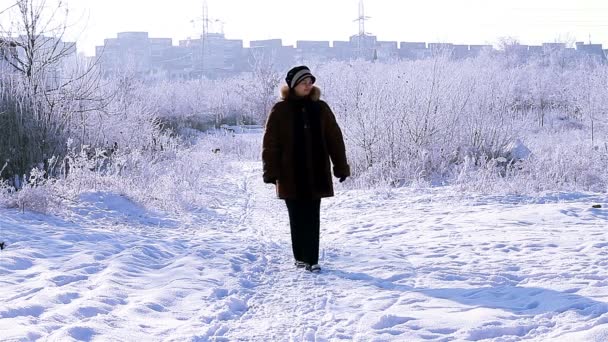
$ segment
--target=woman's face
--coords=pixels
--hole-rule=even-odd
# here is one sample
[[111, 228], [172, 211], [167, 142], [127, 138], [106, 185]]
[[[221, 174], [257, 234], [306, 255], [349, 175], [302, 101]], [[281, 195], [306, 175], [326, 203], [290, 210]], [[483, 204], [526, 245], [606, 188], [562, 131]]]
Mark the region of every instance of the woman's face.
[[312, 89], [313, 83], [311, 78], [307, 77], [299, 83], [298, 84], [294, 89], [295, 93], [297, 96], [304, 97], [309, 95]]

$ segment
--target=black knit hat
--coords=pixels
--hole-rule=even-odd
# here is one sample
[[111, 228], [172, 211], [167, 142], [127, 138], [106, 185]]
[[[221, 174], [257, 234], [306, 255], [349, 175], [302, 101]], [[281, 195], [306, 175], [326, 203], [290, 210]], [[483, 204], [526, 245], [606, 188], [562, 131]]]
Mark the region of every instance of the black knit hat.
[[297, 66], [288, 71], [285, 81], [290, 88], [294, 88], [302, 81], [309, 76], [314, 84], [316, 79], [311, 73], [309, 68], [306, 66]]

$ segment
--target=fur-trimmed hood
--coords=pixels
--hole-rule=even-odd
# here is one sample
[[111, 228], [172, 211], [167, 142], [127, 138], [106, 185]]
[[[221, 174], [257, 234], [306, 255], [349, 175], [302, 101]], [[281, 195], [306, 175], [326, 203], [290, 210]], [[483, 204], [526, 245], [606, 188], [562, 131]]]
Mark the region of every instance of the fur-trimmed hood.
[[[318, 101], [320, 100], [321, 92], [320, 88], [313, 86], [311, 91], [309, 95], [309, 98], [313, 101]], [[284, 100], [288, 99], [290, 89], [287, 85], [284, 85], [280, 90], [281, 99]]]

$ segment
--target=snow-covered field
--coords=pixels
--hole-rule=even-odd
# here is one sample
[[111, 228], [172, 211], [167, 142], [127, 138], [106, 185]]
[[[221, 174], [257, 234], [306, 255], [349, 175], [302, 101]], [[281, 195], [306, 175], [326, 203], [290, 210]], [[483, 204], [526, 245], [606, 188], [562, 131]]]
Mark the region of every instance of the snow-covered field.
[[274, 188], [261, 183], [260, 163], [241, 163], [241, 171], [226, 175], [221, 184], [224, 193], [209, 210], [178, 217], [149, 211], [116, 194], [100, 192], [85, 194], [62, 215], [54, 216], [0, 209], [0, 238], [8, 243], [0, 255], [0, 341], [37, 340], [59, 341], [82, 340], [105, 341], [373, 341], [604, 341], [608, 340], [608, 199], [602, 194], [556, 194], [541, 198], [465, 196], [450, 188], [359, 191], [338, 191], [337, 197], [322, 202], [321, 274], [312, 274], [293, 267], [286, 207], [274, 197]]

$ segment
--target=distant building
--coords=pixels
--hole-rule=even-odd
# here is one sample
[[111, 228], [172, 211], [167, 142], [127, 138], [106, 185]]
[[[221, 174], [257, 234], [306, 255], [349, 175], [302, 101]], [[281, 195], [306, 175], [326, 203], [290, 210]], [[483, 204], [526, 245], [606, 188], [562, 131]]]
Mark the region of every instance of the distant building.
[[527, 51], [527, 56], [539, 56], [543, 54], [543, 46], [528, 46]]
[[239, 72], [244, 69], [243, 61], [244, 57], [243, 40], [233, 40], [225, 39], [224, 34], [215, 33], [211, 33], [203, 38], [183, 40], [179, 42], [179, 46], [187, 49], [192, 57], [191, 61], [192, 65], [190, 72], [192, 77], [199, 77], [203, 76], [215, 78]]
[[452, 50], [452, 57], [456, 59], [463, 59], [471, 57], [471, 56], [468, 45], [453, 45]]
[[355, 52], [353, 46], [350, 41], [334, 41], [332, 47], [332, 59], [339, 60], [343, 61], [351, 59]]
[[564, 43], [543, 43], [542, 46], [544, 55], [545, 54], [549, 54], [564, 50], [566, 49], [566, 44]]
[[246, 69], [250, 70], [255, 66], [263, 65], [266, 67], [272, 67], [278, 70], [282, 70], [291, 67], [295, 61], [296, 49], [292, 46], [282, 46], [282, 39], [272, 39], [268, 40], [258, 40], [250, 42], [250, 48], [245, 50], [246, 60]]
[[172, 46], [171, 48], [163, 51], [161, 60], [160, 58], [156, 63], [161, 67], [158, 69], [153, 69], [152, 72], [153, 76], [158, 75], [159, 79], [163, 75], [168, 79], [187, 79], [193, 77], [194, 69], [194, 65], [192, 49], [184, 46]]
[[296, 51], [295, 58], [298, 63], [303, 63], [311, 60], [324, 62], [331, 59], [332, 55], [329, 41], [309, 41], [297, 40], [296, 43]]
[[376, 50], [377, 51], [376, 58], [380, 61], [386, 61], [395, 60], [399, 58], [399, 49], [398, 42], [394, 41], [377, 41]]
[[15, 63], [18, 56], [17, 48], [17, 44], [13, 40], [0, 38], [0, 72], [4, 73], [16, 70], [11, 64]]
[[[64, 67], [76, 61], [77, 55], [77, 50], [75, 42], [65, 42], [58, 38], [43, 36], [36, 36], [33, 43], [35, 60], [29, 61], [27, 50], [32, 42], [28, 40], [27, 36], [22, 35], [11, 39], [4, 38], [0, 38], [0, 71], [2, 74], [9, 73], [26, 73], [28, 65], [33, 67], [34, 76], [44, 76], [43, 83], [49, 88], [55, 88], [67, 82], [66, 75], [61, 71]], [[27, 74], [28, 77], [33, 74]]]
[[[107, 75], [129, 71], [146, 78], [172, 78], [223, 77], [257, 68], [285, 70], [298, 63], [323, 62], [333, 60], [346, 61], [356, 59], [362, 59], [370, 61], [415, 60], [427, 58], [438, 55], [445, 55], [454, 59], [461, 59], [479, 56], [484, 51], [493, 51], [492, 45], [462, 45], [447, 43], [379, 41], [376, 36], [365, 34], [353, 35], [346, 41], [319, 41], [297, 40], [295, 46], [285, 46], [281, 39], [253, 40], [246, 49], [242, 40], [226, 39], [223, 34], [210, 33], [201, 38], [180, 40], [176, 47], [170, 38], [150, 38], [147, 32], [121, 32], [114, 38], [106, 39], [103, 46], [96, 47], [96, 56]], [[606, 53], [601, 44], [585, 44], [580, 42], [576, 44], [576, 50], [567, 48], [564, 43], [546, 43], [541, 46], [531, 46], [518, 44], [506, 45], [503, 51], [512, 63], [524, 63], [530, 58], [543, 58], [547, 61], [556, 61], [560, 63], [581, 56], [589, 56], [603, 63], [606, 62]]]
[[429, 53], [433, 56], [444, 55], [449, 56], [453, 56], [454, 44], [450, 43], [429, 43], [428, 46]]
[[123, 32], [117, 34], [117, 38], [104, 39], [104, 46], [96, 46], [96, 57], [100, 64], [106, 74], [118, 74], [126, 72], [132, 72], [138, 75], [146, 75], [152, 72], [152, 46], [147, 32]]
[[257, 48], [272, 49], [277, 50], [283, 47], [281, 39], [270, 39], [266, 40], [255, 40], [250, 42], [250, 47], [253, 48]]
[[469, 45], [469, 52], [471, 57], [475, 57], [479, 56], [482, 52], [486, 51], [490, 51], [493, 49], [492, 45]]
[[425, 42], [400, 42], [399, 54], [400, 58], [405, 59], [413, 60], [420, 59], [427, 57], [428, 53], [427, 46]]
[[357, 35], [351, 36], [349, 41], [351, 45], [354, 50], [354, 55], [351, 57], [358, 58], [366, 60], [372, 60], [377, 58], [377, 40], [376, 36], [364, 34], [365, 35]]
[[243, 47], [242, 40], [226, 40], [222, 34], [209, 34], [204, 38], [181, 40], [178, 46], [174, 46], [171, 38], [150, 38], [147, 32], [119, 32], [116, 38], [105, 39], [103, 46], [96, 47], [96, 56], [105, 73], [109, 75], [128, 71], [142, 77], [151, 78], [189, 78], [206, 76], [207, 77], [218, 77], [241, 71], [243, 67]]
[[576, 50], [581, 53], [594, 59], [602, 63], [607, 61], [606, 54], [603, 49], [602, 44], [586, 44], [583, 42], [576, 42]]

